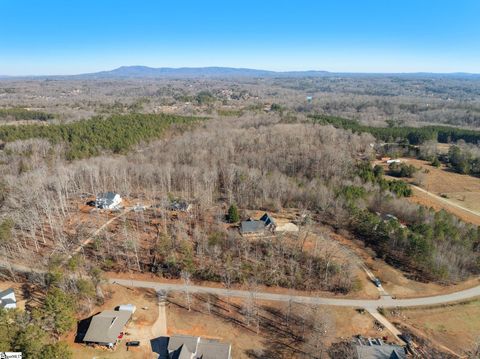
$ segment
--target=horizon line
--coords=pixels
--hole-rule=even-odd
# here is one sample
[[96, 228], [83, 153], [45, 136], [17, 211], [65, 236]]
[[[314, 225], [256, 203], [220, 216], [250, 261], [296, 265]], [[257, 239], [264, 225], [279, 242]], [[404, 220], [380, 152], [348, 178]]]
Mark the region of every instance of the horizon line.
[[41, 78], [48, 77], [71, 77], [106, 73], [125, 68], [142, 68], [156, 70], [167, 69], [172, 70], [193, 69], [191, 70], [212, 69], [223, 69], [244, 70], [268, 72], [275, 74], [302, 73], [307, 73], [311, 72], [316, 73], [341, 74], [364, 75], [413, 75], [420, 74], [443, 75], [454, 75], [458, 74], [471, 75], [480, 75], [480, 72], [456, 71], [441, 72], [437, 71], [395, 71], [391, 72], [371, 71], [335, 71], [315, 69], [300, 70], [296, 69], [280, 70], [269, 69], [250, 67], [220, 66], [219, 65], [199, 66], [179, 66], [181, 67], [163, 66], [157, 67], [145, 65], [122, 65], [117, 67], [105, 70], [99, 70], [91, 72], [68, 73], [60, 74], [31, 74], [17, 75], [0, 74], [0, 78], [28, 78], [37, 77]]

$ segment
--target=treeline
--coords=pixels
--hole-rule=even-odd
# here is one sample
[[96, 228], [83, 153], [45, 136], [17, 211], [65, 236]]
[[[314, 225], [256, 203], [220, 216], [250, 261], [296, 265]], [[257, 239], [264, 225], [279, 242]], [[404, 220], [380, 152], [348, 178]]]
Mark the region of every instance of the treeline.
[[383, 167], [377, 165], [372, 168], [369, 162], [361, 162], [357, 167], [357, 175], [366, 183], [370, 183], [375, 184], [379, 186], [381, 190], [385, 191], [389, 191], [393, 193], [399, 197], [409, 197], [412, 195], [412, 191], [410, 185], [404, 181], [398, 180], [388, 180], [384, 178], [384, 171]]
[[97, 302], [101, 303], [102, 298], [96, 296], [96, 289], [101, 281], [101, 272], [95, 268], [90, 268], [89, 274], [81, 279], [73, 279], [72, 275], [78, 268], [79, 258], [73, 257], [67, 265], [68, 273], [56, 263], [57, 259], [53, 255], [48, 274], [29, 274], [25, 293], [26, 306], [25, 310], [13, 309], [8, 310], [0, 308], [0, 352], [22, 352], [25, 358], [39, 358], [44, 359], [57, 358], [65, 359], [72, 358], [72, 353], [67, 344], [60, 340], [75, 327], [77, 314], [85, 315], [91, 311], [91, 306]]
[[[349, 213], [347, 223], [337, 223], [338, 226], [348, 229], [363, 240], [367, 245], [375, 249], [377, 255], [391, 264], [415, 275], [418, 280], [448, 282], [466, 278], [470, 275], [480, 273], [480, 228], [462, 222], [452, 215], [444, 211], [436, 212], [420, 206], [403, 204], [391, 196], [386, 190], [395, 193], [397, 197], [408, 196], [412, 193], [410, 186], [406, 183], [398, 180], [388, 181], [383, 178], [384, 168], [380, 166], [371, 167], [369, 163], [358, 164], [357, 174], [364, 182], [378, 185], [384, 192], [379, 194], [362, 186], [347, 186], [342, 189], [341, 194], [349, 203], [347, 209]], [[361, 203], [366, 201], [367, 207]]]
[[446, 164], [456, 172], [463, 174], [468, 174], [476, 176], [480, 176], [480, 157], [475, 156], [473, 153], [465, 149], [462, 150], [459, 146], [451, 146], [446, 157], [447, 158], [441, 157]]
[[91, 157], [99, 154], [105, 150], [115, 153], [121, 153], [142, 141], [146, 141], [160, 137], [172, 124], [190, 124], [199, 120], [199, 118], [178, 116], [172, 115], [131, 114], [127, 115], [114, 115], [105, 119], [98, 117], [67, 124], [39, 125], [0, 126], [0, 140], [6, 142], [36, 138], [46, 138], [52, 143], [66, 143], [68, 147], [66, 157], [69, 160]]
[[376, 138], [385, 142], [407, 142], [413, 145], [421, 144], [429, 140], [434, 140], [443, 143], [455, 142], [461, 140], [466, 142], [475, 144], [480, 142], [480, 131], [470, 130], [444, 126], [405, 127], [376, 127], [363, 125], [356, 121], [338, 117], [319, 115], [315, 115], [311, 117], [316, 123], [327, 125], [332, 125], [337, 128], [341, 128], [350, 130], [356, 133], [370, 133]]
[[29, 110], [22, 108], [0, 108], [0, 119], [5, 120], [16, 120], [14, 121], [23, 120], [31, 120], [46, 121], [55, 117], [53, 114], [40, 111], [33, 110]]
[[403, 225], [395, 217], [385, 218], [367, 210], [361, 209], [354, 209], [350, 226], [357, 235], [376, 250], [378, 256], [385, 258], [388, 262], [416, 274], [417, 280], [428, 281], [432, 280], [448, 282], [463, 279], [469, 275], [480, 273], [480, 265], [478, 251], [480, 243], [480, 230], [476, 227], [459, 222], [454, 216], [444, 211], [437, 212], [429, 211], [420, 206], [415, 217], [407, 226]]

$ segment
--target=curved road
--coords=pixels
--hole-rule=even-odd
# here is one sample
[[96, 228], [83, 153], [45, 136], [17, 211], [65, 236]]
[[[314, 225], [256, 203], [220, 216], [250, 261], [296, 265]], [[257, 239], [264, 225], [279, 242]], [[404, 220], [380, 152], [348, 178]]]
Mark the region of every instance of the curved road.
[[[285, 302], [292, 301], [299, 303], [307, 304], [340, 306], [373, 309], [380, 307], [388, 308], [401, 307], [427, 306], [465, 300], [480, 296], [480, 285], [475, 287], [457, 292], [449, 294], [420, 298], [402, 299], [394, 299], [390, 297], [382, 297], [376, 300], [330, 298], [281, 294], [265, 292], [254, 292], [255, 298], [259, 300], [265, 300]], [[175, 284], [147, 281], [109, 278], [109, 282], [113, 284], [117, 284], [129, 287], [146, 288], [153, 289], [157, 291], [184, 291], [186, 287], [182, 284]], [[251, 297], [252, 293], [248, 291], [192, 285], [188, 285], [188, 290], [192, 293], [205, 293], [217, 295], [244, 298]]]

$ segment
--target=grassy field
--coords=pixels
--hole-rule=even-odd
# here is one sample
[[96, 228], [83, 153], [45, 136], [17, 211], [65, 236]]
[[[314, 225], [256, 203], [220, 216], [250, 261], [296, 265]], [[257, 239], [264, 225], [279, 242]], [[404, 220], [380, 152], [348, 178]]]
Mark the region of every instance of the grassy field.
[[[436, 168], [426, 161], [409, 158], [401, 158], [403, 162], [414, 166], [419, 169], [414, 178], [407, 181], [414, 182], [421, 188], [437, 196], [442, 197], [441, 200], [420, 191], [414, 188], [413, 196], [408, 198], [411, 201], [428, 207], [432, 207], [436, 210], [444, 209], [455, 215], [465, 221], [478, 225], [480, 225], [480, 217], [473, 213], [463, 210], [456, 206], [462, 207], [468, 210], [480, 213], [480, 178], [456, 173], [443, 166]], [[384, 163], [377, 162], [388, 171], [388, 166]], [[453, 203], [450, 206], [448, 202]]]
[[434, 343], [445, 346], [459, 354], [465, 353], [466, 350], [470, 349], [474, 342], [480, 336], [480, 300], [476, 300], [468, 303], [434, 308], [425, 308], [407, 309], [388, 313], [388, 317], [394, 322], [399, 322], [415, 329], [424, 334], [424, 337]]

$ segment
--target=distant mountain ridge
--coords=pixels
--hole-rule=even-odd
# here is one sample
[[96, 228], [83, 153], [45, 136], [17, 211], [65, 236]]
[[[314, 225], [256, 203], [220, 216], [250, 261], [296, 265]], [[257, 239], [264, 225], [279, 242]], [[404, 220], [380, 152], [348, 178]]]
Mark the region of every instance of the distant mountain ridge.
[[426, 72], [408, 73], [366, 73], [332, 72], [315, 70], [303, 71], [278, 71], [244, 68], [222, 67], [184, 67], [178, 68], [164, 67], [156, 68], [145, 66], [122, 66], [113, 70], [73, 75], [65, 75], [13, 76], [4, 76], [0, 75], [0, 79], [32, 78], [37, 79], [126, 79], [142, 78], [144, 79], [165, 78], [225, 78], [246, 77], [255, 78], [320, 77], [375, 77], [390, 76], [410, 78], [438, 78], [447, 77], [480, 79], [480, 74], [466, 73], [430, 73]]
[[83, 77], [106, 78], [114, 77], [127, 78], [167, 78], [178, 77], [182, 78], [189, 77], [256, 77], [303, 76], [321, 76], [329, 73], [325, 71], [300, 71], [278, 72], [274, 71], [245, 68], [219, 67], [189, 67], [173, 68], [167, 67], [155, 68], [144, 66], [123, 66], [110, 71], [104, 71], [88, 74], [76, 75]]

